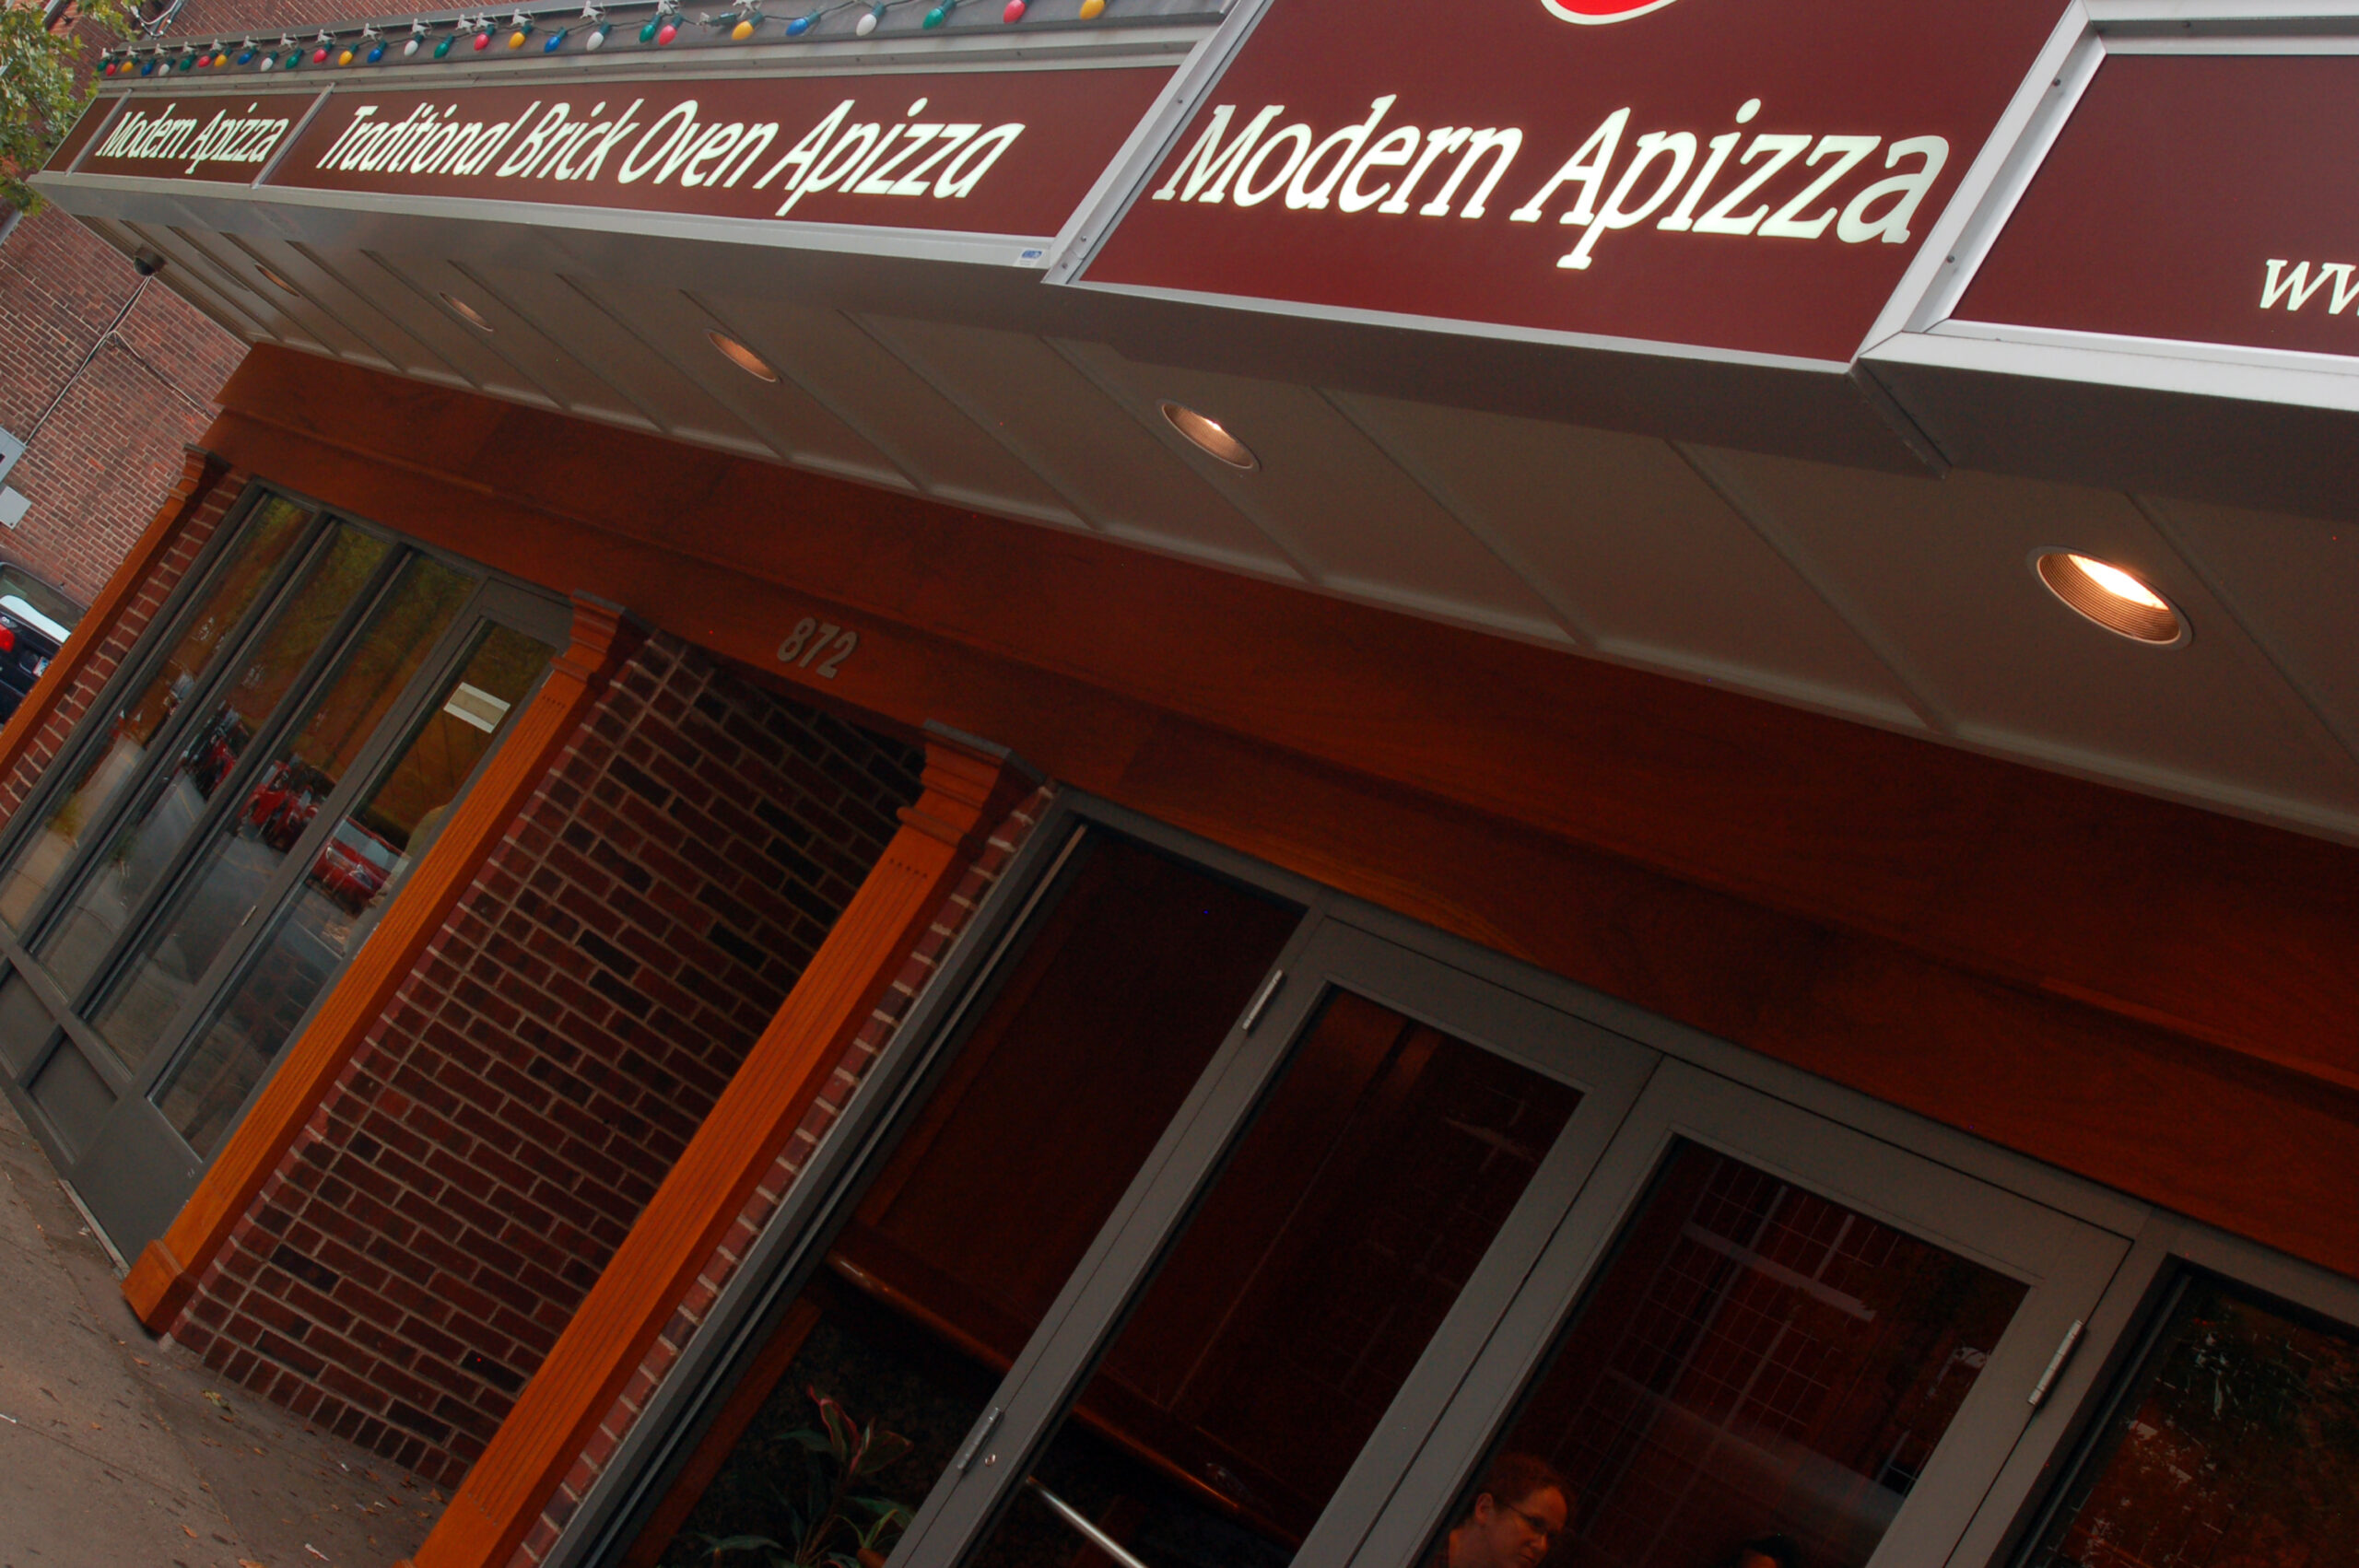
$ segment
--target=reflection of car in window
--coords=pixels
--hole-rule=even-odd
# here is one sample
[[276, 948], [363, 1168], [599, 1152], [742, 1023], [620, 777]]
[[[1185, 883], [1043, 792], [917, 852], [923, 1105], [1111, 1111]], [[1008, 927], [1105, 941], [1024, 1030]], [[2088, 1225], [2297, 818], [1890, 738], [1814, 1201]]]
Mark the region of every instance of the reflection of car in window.
[[309, 873], [312, 882], [350, 913], [359, 914], [387, 884], [401, 862], [401, 854], [392, 844], [348, 819], [340, 823]]
[[15, 586], [13, 569], [0, 565], [0, 721], [12, 715], [70, 634], [71, 627], [33, 606], [23, 594], [7, 591]]
[[303, 764], [276, 763], [253, 790], [245, 811], [246, 821], [269, 848], [284, 852], [293, 848], [316, 813], [318, 802], [332, 788], [331, 782]]

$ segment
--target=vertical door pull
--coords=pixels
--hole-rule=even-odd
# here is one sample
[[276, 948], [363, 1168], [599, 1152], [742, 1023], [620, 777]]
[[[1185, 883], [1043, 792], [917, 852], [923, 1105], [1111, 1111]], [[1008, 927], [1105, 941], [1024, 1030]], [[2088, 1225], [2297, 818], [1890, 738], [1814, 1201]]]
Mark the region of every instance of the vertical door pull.
[[956, 1456], [953, 1465], [954, 1473], [964, 1474], [969, 1468], [978, 1450], [995, 1428], [1003, 1413], [1001, 1406], [993, 1405], [983, 1413], [974, 1430]]
[[1273, 969], [1248, 1006], [1239, 1026], [1241, 1032], [1250, 1035], [1256, 1026], [1267, 1006], [1282, 984], [1285, 975], [1283, 969]]
[[2084, 1320], [2075, 1319], [2068, 1328], [2042, 1375], [2028, 1397], [2028, 1404], [2035, 1408], [2041, 1405], [2060, 1372], [2071, 1357], [2083, 1332]]

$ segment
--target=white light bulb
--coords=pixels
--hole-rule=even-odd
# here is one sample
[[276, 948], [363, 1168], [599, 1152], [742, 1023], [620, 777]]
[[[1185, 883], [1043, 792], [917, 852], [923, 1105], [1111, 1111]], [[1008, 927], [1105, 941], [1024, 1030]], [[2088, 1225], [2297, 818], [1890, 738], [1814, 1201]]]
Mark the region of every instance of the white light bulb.
[[874, 9], [861, 16], [855, 27], [856, 36], [866, 37], [874, 33], [878, 24], [879, 17]]
[[2154, 610], [2168, 611], [2170, 606], [2131, 574], [2102, 561], [2072, 553], [2071, 559], [2079, 569], [2105, 590], [2117, 597]]

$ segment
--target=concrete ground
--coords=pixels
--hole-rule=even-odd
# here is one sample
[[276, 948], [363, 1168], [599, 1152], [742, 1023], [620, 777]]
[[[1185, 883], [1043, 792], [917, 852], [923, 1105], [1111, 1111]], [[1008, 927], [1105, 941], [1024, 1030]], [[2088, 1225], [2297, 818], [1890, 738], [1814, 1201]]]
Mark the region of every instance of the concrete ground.
[[416, 1550], [441, 1508], [441, 1495], [394, 1465], [320, 1432], [213, 1374], [185, 1352], [150, 1338], [128, 1310], [111, 1259], [61, 1186], [44, 1153], [5, 1098], [0, 1098], [0, 1568], [385, 1568]]

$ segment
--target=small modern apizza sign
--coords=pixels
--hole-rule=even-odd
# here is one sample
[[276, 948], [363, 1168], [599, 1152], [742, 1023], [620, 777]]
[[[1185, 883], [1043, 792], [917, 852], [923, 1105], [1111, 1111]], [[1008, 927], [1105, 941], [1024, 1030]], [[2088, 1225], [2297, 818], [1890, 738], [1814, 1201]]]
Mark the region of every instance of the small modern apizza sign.
[[2056, 0], [1937, 0], [1899, 7], [1882, 0], [1464, 0], [1447, 13], [1352, 0], [1276, 0], [1086, 272], [1084, 280], [1832, 361], [1849, 359], [2059, 19]]
[[381, 93], [346, 89], [334, 94], [271, 177], [270, 185], [1018, 236], [1054, 235], [1168, 78], [1168, 69], [1151, 68], [691, 81], [615, 81]]
[[89, 140], [77, 166], [78, 172], [123, 176], [194, 180], [241, 184], [254, 181], [319, 96], [315, 92], [243, 97], [211, 95], [181, 99], [127, 99]]

